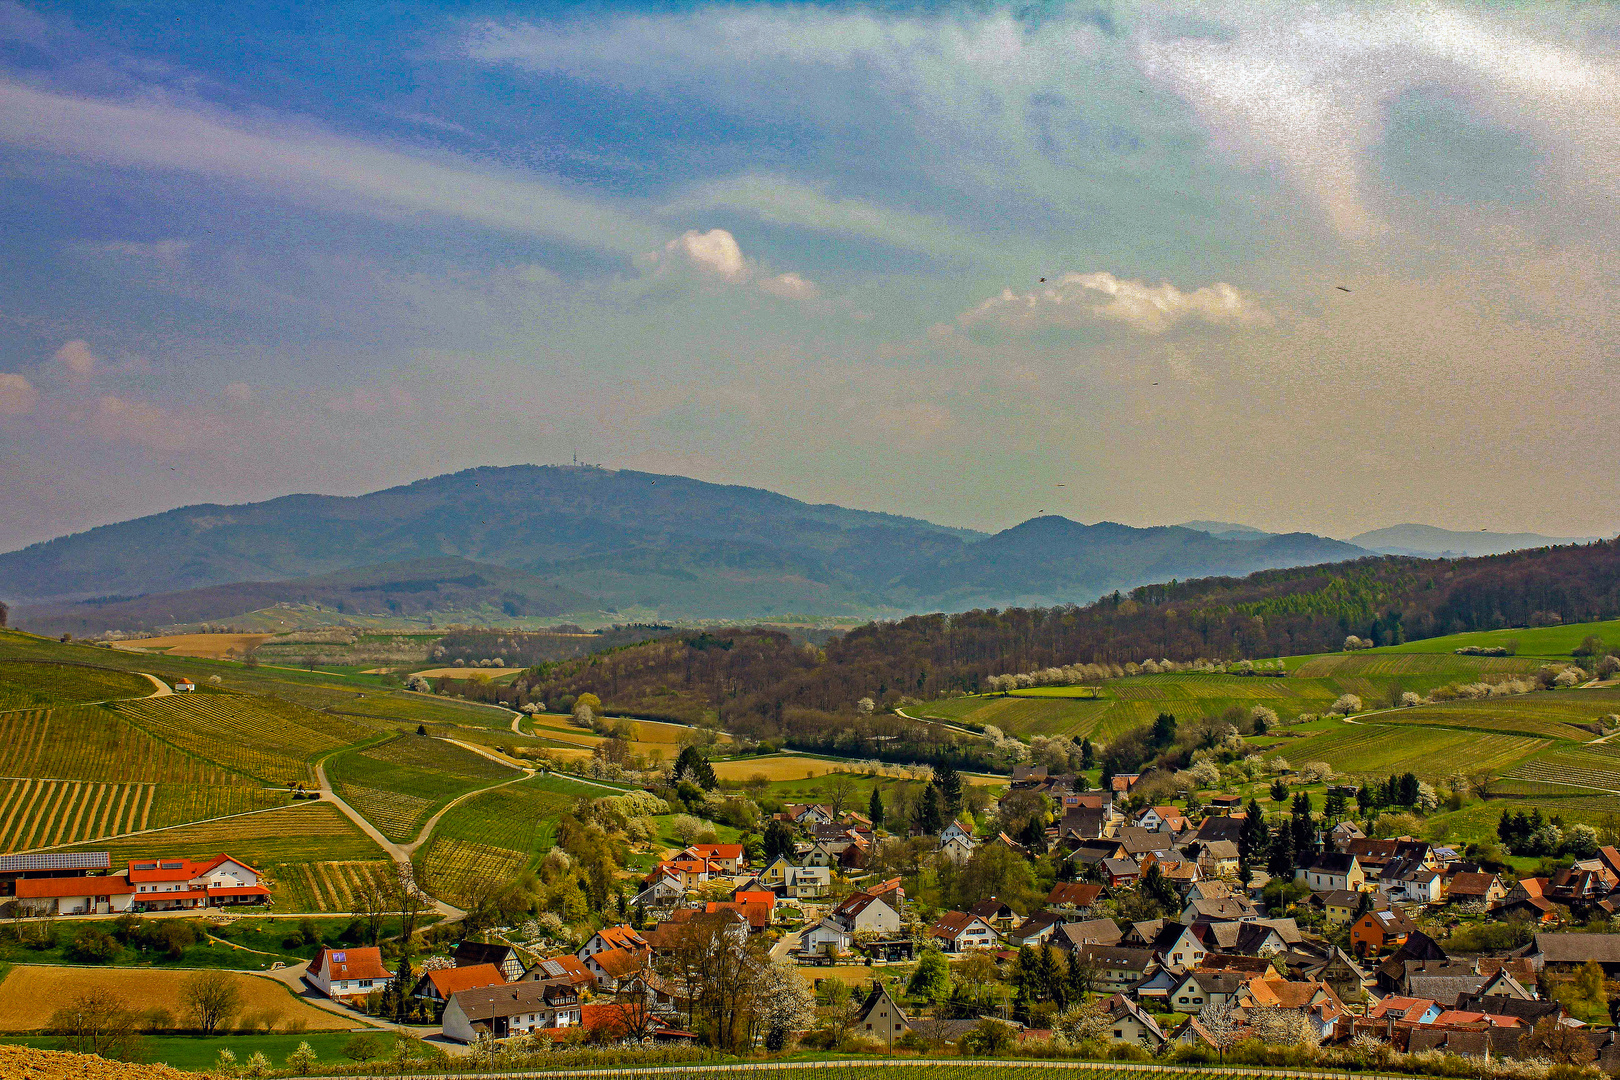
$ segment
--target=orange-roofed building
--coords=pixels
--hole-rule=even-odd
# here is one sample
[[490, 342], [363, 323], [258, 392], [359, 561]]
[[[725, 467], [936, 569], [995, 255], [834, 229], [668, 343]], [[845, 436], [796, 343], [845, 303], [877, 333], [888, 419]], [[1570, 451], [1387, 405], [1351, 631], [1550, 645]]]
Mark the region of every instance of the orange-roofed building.
[[259, 872], [244, 862], [222, 853], [210, 859], [199, 861], [183, 858], [166, 858], [130, 861], [127, 879], [136, 888], [131, 909], [138, 912], [192, 909], [205, 907], [269, 902], [269, 890], [263, 886]]
[[452, 995], [463, 990], [499, 985], [508, 981], [502, 969], [493, 964], [485, 964], [438, 969], [425, 972], [414, 989], [413, 997], [431, 1002], [441, 1010]]
[[[696, 1039], [695, 1035], [677, 1028], [673, 1023], [639, 1003], [600, 1002], [584, 1004], [580, 1008], [580, 1023], [595, 1041], [614, 1042], [639, 1037], [661, 1042], [690, 1042]], [[568, 1035], [566, 1028], [545, 1031], [555, 1040]]]
[[22, 878], [15, 881], [13, 894], [19, 908], [32, 915], [77, 914], [115, 914], [130, 911], [136, 889], [123, 875], [115, 876], [89, 876]]
[[566, 978], [575, 988], [593, 983], [596, 977], [578, 958], [570, 954], [564, 954], [559, 956], [540, 960], [524, 974], [521, 981], [530, 981], [553, 980]]
[[705, 907], [705, 913], [712, 914], [725, 910], [736, 911], [749, 921], [750, 933], [761, 932], [770, 926], [772, 914], [772, 905], [760, 902], [718, 901], [709, 901]]
[[322, 948], [307, 968], [306, 979], [326, 996], [341, 1000], [351, 1000], [365, 997], [374, 990], [380, 990], [394, 975], [382, 965], [380, 950], [374, 947], [344, 949]]
[[744, 846], [740, 844], [694, 844], [685, 849], [681, 855], [689, 854], [699, 860], [708, 862], [715, 871], [734, 875], [742, 872], [747, 863]]

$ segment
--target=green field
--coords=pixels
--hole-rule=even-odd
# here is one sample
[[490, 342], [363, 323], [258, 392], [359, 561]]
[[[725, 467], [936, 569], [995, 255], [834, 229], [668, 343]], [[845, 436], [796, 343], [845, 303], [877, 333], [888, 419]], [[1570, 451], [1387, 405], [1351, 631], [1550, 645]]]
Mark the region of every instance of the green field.
[[0, 851], [13, 851], [73, 842], [285, 804], [287, 796], [185, 752], [134, 725], [109, 706], [72, 706], [0, 714]]
[[1596, 634], [1610, 645], [1611, 650], [1620, 649], [1620, 619], [1603, 622], [1585, 623], [1546, 627], [1473, 632], [1415, 641], [1371, 651], [1368, 655], [1383, 653], [1450, 653], [1459, 647], [1511, 647], [1515, 644], [1518, 657], [1567, 658], [1586, 636]]
[[368, 738], [375, 730], [348, 718], [314, 711], [274, 699], [235, 694], [188, 694], [121, 703], [114, 708], [146, 731], [193, 754], [269, 784], [313, 783], [312, 763], [317, 757]]
[[1452, 701], [1375, 715], [1368, 723], [1445, 727], [1484, 732], [1507, 732], [1583, 743], [1596, 737], [1599, 732], [1580, 725], [1601, 729], [1600, 717], [1620, 708], [1612, 692], [1593, 689], [1533, 693], [1504, 698]]
[[1439, 728], [1416, 728], [1368, 723], [1357, 725], [1342, 723], [1302, 738], [1280, 739], [1266, 756], [1280, 756], [1296, 767], [1306, 762], [1325, 761], [1337, 772], [1360, 775], [1380, 776], [1411, 771], [1422, 777], [1442, 777], [1452, 774], [1507, 770], [1548, 744], [1548, 740], [1501, 734], [1484, 734]]
[[0, 663], [0, 711], [85, 703], [145, 696], [155, 691], [152, 683], [141, 675], [121, 671], [73, 664], [7, 661]]
[[466, 887], [478, 880], [502, 882], [529, 866], [552, 845], [555, 819], [579, 797], [595, 798], [611, 793], [554, 775], [533, 777], [467, 799], [449, 810], [438, 824], [430, 841], [415, 857], [433, 891], [453, 903], [466, 898]]
[[413, 735], [399, 735], [373, 747], [345, 752], [332, 758], [325, 767], [335, 790], [391, 840], [411, 841], [430, 815], [455, 797], [520, 775], [517, 771], [439, 739]]
[[[202, 1072], [216, 1065], [220, 1049], [228, 1047], [244, 1063], [254, 1052], [263, 1052], [278, 1068], [301, 1042], [307, 1042], [321, 1063], [351, 1063], [343, 1054], [343, 1047], [355, 1036], [348, 1032], [308, 1032], [299, 1034], [233, 1035], [207, 1038], [198, 1036], [145, 1036], [141, 1061], [166, 1064], [177, 1069]], [[43, 1035], [39, 1037], [2, 1037], [0, 1043], [29, 1046], [39, 1049], [61, 1049], [62, 1039]], [[380, 1031], [378, 1045], [383, 1046], [390, 1042]]]

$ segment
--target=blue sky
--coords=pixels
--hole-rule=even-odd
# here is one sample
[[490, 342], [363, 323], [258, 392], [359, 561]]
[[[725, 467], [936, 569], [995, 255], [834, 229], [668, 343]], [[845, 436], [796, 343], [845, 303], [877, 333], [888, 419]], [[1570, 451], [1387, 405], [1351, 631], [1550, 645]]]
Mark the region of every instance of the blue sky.
[[1601, 487], [1620, 443], [1613, 420], [1620, 15], [1585, 8], [1428, 5], [504, 5], [32, 4], [0, 0], [0, 484], [13, 510], [0, 524], [5, 547], [185, 503], [257, 499], [294, 491], [359, 492], [475, 464], [585, 460], [773, 488], [795, 496], [996, 530], [1040, 512], [1145, 525], [1207, 517], [1342, 535], [1398, 521], [1582, 535], [1620, 529]]

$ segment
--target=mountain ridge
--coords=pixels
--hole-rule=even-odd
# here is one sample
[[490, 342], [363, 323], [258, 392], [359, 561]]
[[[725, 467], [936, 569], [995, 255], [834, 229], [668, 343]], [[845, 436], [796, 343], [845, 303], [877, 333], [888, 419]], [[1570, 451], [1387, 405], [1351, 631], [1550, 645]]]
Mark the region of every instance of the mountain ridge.
[[0, 554], [0, 595], [28, 614], [83, 628], [116, 615], [135, 621], [138, 612], [183, 611], [205, 621], [230, 620], [245, 601], [274, 605], [339, 587], [332, 574], [390, 574], [389, 566], [420, 560], [462, 560], [526, 576], [507, 589], [522, 600], [456, 585], [435, 591], [449, 605], [552, 611], [548, 596], [584, 611], [633, 612], [637, 618], [704, 620], [778, 620], [790, 617], [886, 618], [933, 610], [1082, 603], [1147, 584], [1366, 558], [1375, 551], [1310, 533], [1276, 534], [1220, 522], [1189, 523], [1223, 528], [1214, 533], [1183, 526], [1134, 527], [1107, 521], [1087, 525], [1054, 514], [1033, 518], [992, 535], [897, 515], [805, 502], [769, 490], [675, 476], [591, 467], [520, 465], [462, 470], [356, 496], [294, 494], [250, 504], [201, 503], [104, 526]]

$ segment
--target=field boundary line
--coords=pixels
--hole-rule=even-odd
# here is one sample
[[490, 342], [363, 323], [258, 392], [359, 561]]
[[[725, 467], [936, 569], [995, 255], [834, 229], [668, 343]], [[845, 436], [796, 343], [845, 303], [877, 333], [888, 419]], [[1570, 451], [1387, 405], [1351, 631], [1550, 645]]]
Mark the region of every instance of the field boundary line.
[[[290, 803], [285, 805], [258, 809], [235, 814], [223, 815], [151, 828], [88, 838], [84, 840], [66, 842], [15, 852], [19, 854], [48, 851], [60, 848], [100, 842], [156, 833], [177, 829], [293, 809], [297, 804]], [[156, 787], [142, 783], [138, 786]]]

